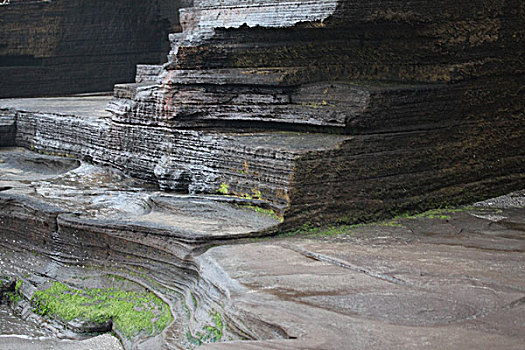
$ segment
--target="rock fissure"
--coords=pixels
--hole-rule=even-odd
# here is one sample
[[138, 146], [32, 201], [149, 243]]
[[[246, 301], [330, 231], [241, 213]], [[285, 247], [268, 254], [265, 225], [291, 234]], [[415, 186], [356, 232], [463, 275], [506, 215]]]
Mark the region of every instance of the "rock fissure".
[[303, 249], [299, 247], [291, 245], [283, 245], [288, 249], [292, 250], [304, 256], [318, 261], [327, 263], [331, 264], [347, 269], [357, 272], [362, 273], [371, 277], [386, 281], [395, 284], [405, 286], [414, 287], [418, 287], [408, 282], [398, 278], [390, 275], [372, 271], [362, 267], [353, 265], [345, 261], [339, 259]]

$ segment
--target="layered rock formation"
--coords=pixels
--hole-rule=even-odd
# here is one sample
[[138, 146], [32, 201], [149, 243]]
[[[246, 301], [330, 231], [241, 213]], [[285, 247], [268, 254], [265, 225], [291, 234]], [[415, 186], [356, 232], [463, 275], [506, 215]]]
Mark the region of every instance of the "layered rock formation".
[[[124, 279], [162, 296], [163, 300], [169, 304], [176, 321], [155, 339], [163, 344], [192, 347], [192, 336], [197, 337], [218, 314], [221, 320], [220, 339], [255, 339], [284, 336], [283, 332], [259, 321], [249, 326], [244, 324], [251, 316], [236, 316], [233, 312], [226, 314], [221, 301], [224, 297], [223, 287], [201, 279], [199, 275], [199, 265], [194, 258], [211, 245], [240, 238], [254, 237], [279, 223], [279, 219], [269, 211], [263, 212], [256, 210], [252, 201], [218, 196], [193, 196], [163, 193], [112, 168], [92, 165], [74, 159], [39, 154], [18, 148], [0, 150], [0, 217], [1, 231], [0, 244], [4, 249], [0, 249], [0, 261], [12, 261], [3, 273], [15, 273], [25, 276], [24, 296], [30, 299], [37, 288], [51, 280], [61, 280], [78, 287], [85, 287], [85, 281], [115, 285], [115, 279]], [[127, 349], [133, 348], [152, 334], [141, 334], [129, 339], [115, 329]], [[158, 344], [152, 347], [146, 343], [141, 349], [161, 348]], [[114, 279], [110, 282], [103, 280], [109, 277]]]
[[[112, 274], [163, 295], [177, 320], [158, 337], [141, 343], [142, 348], [191, 347], [212, 340], [267, 340], [252, 346], [292, 348], [340, 348], [347, 339], [349, 327], [330, 325], [337, 313], [337, 325], [357, 325], [356, 313], [377, 318], [378, 310], [358, 308], [363, 299], [337, 293], [358, 293], [320, 282], [319, 291], [302, 292], [310, 282], [310, 261], [332, 282], [337, 269], [344, 268], [379, 291], [394, 289], [402, 295], [423, 295], [435, 308], [397, 314], [395, 306], [387, 318], [351, 328], [355, 334], [367, 334], [362, 344], [373, 346], [381, 334], [404, 335], [408, 328], [418, 336], [412, 347], [428, 346], [426, 330], [409, 323], [422, 321], [448, 328], [435, 339], [445, 339], [450, 333], [485, 344], [521, 345], [522, 336], [501, 332], [514, 332], [513, 325], [502, 330], [488, 321], [498, 338], [447, 325], [449, 319], [466, 321], [478, 316], [470, 307], [500, 313], [513, 312], [524, 304], [520, 283], [499, 283], [501, 301], [476, 293], [472, 303], [452, 296], [458, 282], [454, 279], [438, 294], [422, 292], [420, 286], [442, 285], [414, 272], [404, 280], [398, 271], [408, 271], [404, 264], [394, 264], [385, 256], [384, 267], [376, 268], [373, 262], [354, 265], [345, 252], [358, 256], [362, 248], [344, 246], [338, 257], [328, 256], [334, 241], [317, 250], [317, 244], [236, 246], [205, 251], [212, 245], [309, 226], [360, 222], [497, 195], [525, 186], [525, 131], [523, 127], [522, 59], [523, 9], [518, 1], [431, 2], [324, 0], [300, 1], [195, 0], [193, 7], [181, 10], [182, 32], [170, 35], [171, 49], [167, 65], [145, 64], [137, 68], [136, 83], [115, 85], [113, 98], [96, 96], [60, 98], [9, 99], [0, 101], [0, 146], [22, 146], [45, 155], [10, 148], [0, 153], [0, 214], [3, 254], [21, 266], [14, 273], [34, 272], [26, 280], [37, 289], [45, 278], [83, 285], [75, 275], [88, 269], [96, 279]], [[522, 250], [515, 228], [523, 224], [517, 220], [496, 244], [518, 262]], [[477, 283], [464, 282], [466, 291], [474, 287], [495, 288], [491, 275], [469, 270], [478, 262], [468, 264], [466, 276], [481, 275]], [[111, 4], [111, 8], [122, 6], [148, 18], [158, 3]], [[299, 322], [310, 314], [304, 305], [318, 308], [321, 301], [329, 306], [314, 313], [320, 327]], [[279, 281], [299, 276], [309, 276], [292, 291]], [[30, 6], [64, 6], [78, 12], [78, 2], [58, 3], [37, 3]], [[480, 249], [495, 250], [482, 227]], [[287, 264], [294, 264], [294, 273], [274, 279]], [[247, 343], [208, 346], [212, 348], [243, 348]], [[459, 244], [462, 238], [438, 241], [436, 245]], [[402, 336], [400, 341], [384, 341], [384, 348], [406, 343]], [[379, 304], [400, 305], [373, 294]], [[271, 270], [264, 284], [252, 279]], [[24, 258], [11, 257], [15, 248]], [[463, 232], [445, 231], [455, 237]], [[521, 278], [513, 269], [513, 281]], [[433, 277], [437, 267], [428, 266]]]
[[[137, 84], [116, 85], [114, 98], [108, 108], [115, 123], [165, 128], [257, 132], [264, 130], [268, 145], [273, 131], [293, 131], [308, 139], [314, 133], [346, 134], [348, 138], [326, 137], [339, 142], [331, 151], [311, 151], [295, 159], [286, 195], [290, 207], [286, 215], [290, 222], [302, 223], [305, 217], [320, 221], [352, 222], [416, 208], [420, 209], [477, 198], [480, 193], [492, 193], [523, 187], [523, 98], [520, 88], [523, 64], [521, 43], [523, 11], [516, 1], [498, 3], [483, 1], [459, 5], [450, 1], [436, 6], [430, 1], [407, 3], [398, 1], [357, 3], [353, 1], [266, 1], [250, 2], [233, 0], [219, 3], [212, 1], [195, 1], [194, 7], [181, 10], [182, 33], [170, 35], [172, 47], [167, 65], [153, 78], [154, 67], [145, 67], [138, 72]], [[250, 191], [238, 181], [222, 177], [219, 181], [229, 183], [238, 192]], [[274, 201], [274, 196], [263, 191], [262, 196]]]
[[243, 2], [233, 1], [218, 2], [196, 1], [194, 7], [181, 10], [182, 33], [170, 35], [172, 47], [166, 66], [142, 65], [137, 69], [137, 83], [117, 85], [106, 115], [102, 110], [105, 99], [10, 101], [4, 102], [5, 135], [13, 135], [11, 118], [16, 120], [16, 144], [37, 150], [77, 156], [113, 166], [139, 178], [158, 183], [164, 189], [193, 193], [216, 193], [220, 188], [226, 194], [262, 199], [286, 216], [285, 224], [358, 222], [409, 210], [418, 210], [495, 195], [523, 186], [524, 178], [520, 42], [522, 13], [517, 3], [481, 2], [458, 6], [449, 2], [433, 8], [430, 2], [406, 3], [394, 2], [362, 5], [349, 1], [276, 2]]
[[127, 2], [55, 0], [51, 1], [12, 1], [8, 4], [0, 7], [0, 90], [0, 97], [57, 95], [101, 91], [111, 91], [113, 84], [132, 80], [135, 73], [135, 64], [140, 63], [160, 63], [164, 61], [168, 47], [167, 36], [169, 32], [180, 30], [178, 8], [192, 4], [190, 0], [164, 1], [125, 1]]

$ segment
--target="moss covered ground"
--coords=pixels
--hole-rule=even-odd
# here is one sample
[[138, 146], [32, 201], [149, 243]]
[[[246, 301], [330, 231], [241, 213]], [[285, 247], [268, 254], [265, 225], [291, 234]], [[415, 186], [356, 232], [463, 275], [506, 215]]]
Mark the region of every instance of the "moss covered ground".
[[31, 302], [36, 312], [41, 315], [55, 318], [60, 321], [67, 322], [77, 319], [93, 322], [103, 322], [110, 319], [113, 321], [113, 329], [127, 338], [131, 338], [140, 334], [154, 335], [160, 333], [173, 319], [168, 305], [155, 295], [149, 292], [130, 292], [114, 288], [104, 289], [94, 288], [76, 289], [55, 281], [48, 289], [35, 292]]

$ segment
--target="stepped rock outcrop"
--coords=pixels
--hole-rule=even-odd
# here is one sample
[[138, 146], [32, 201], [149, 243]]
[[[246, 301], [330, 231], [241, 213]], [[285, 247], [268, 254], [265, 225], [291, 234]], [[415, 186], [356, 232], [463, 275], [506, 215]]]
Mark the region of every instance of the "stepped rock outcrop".
[[[521, 22], [524, 15], [517, 1], [493, 2], [481, 0], [467, 4], [444, 3], [436, 7], [429, 1], [408, 3], [398, 1], [357, 3], [353, 1], [222, 1], [195, 1], [192, 7], [179, 10], [182, 32], [170, 34], [171, 50], [168, 63], [163, 66], [141, 65], [137, 71], [136, 83], [115, 85], [114, 97], [106, 107], [110, 114], [101, 111], [105, 99], [10, 101], [3, 102], [2, 132], [11, 137], [16, 124], [15, 141], [4, 142], [44, 151], [67, 154], [114, 166], [133, 176], [159, 184], [164, 189], [197, 194], [218, 192], [263, 200], [286, 217], [283, 226], [331, 222], [351, 223], [386, 216], [399, 212], [469, 201], [523, 187], [524, 179], [523, 114]], [[64, 110], [54, 109], [53, 104], [63, 104]]]
[[[95, 275], [116, 274], [164, 295], [179, 323], [173, 323], [161, 335], [136, 346], [153, 348], [202, 345], [203, 340], [271, 339], [256, 348], [278, 344], [284, 348], [301, 348], [321, 331], [301, 325], [304, 300], [293, 302], [294, 315], [267, 306], [300, 296], [300, 291], [283, 289], [278, 280], [259, 286], [241, 268], [254, 271], [253, 257], [286, 255], [269, 251], [294, 251], [299, 274], [307, 265], [300, 256], [320, 262], [318, 267], [331, 277], [336, 266], [388, 283], [411, 295], [395, 272], [374, 272], [373, 268], [362, 269], [342, 260], [306, 252], [301, 248], [268, 247], [215, 249], [205, 253], [210, 246], [309, 226], [357, 223], [499, 195], [525, 186], [525, 136], [523, 107], [523, 5], [518, 1], [475, 0], [470, 2], [314, 0], [305, 1], [249, 0], [194, 0], [193, 6], [180, 10], [180, 32], [171, 34], [168, 61], [163, 66], [147, 60], [137, 68], [136, 83], [114, 85], [114, 97], [96, 96], [0, 100], [0, 146], [20, 146], [46, 155], [8, 148], [1, 151], [0, 216], [3, 247], [20, 249], [25, 259], [38, 266], [30, 283], [39, 286], [43, 278], [75, 280], [68, 269], [101, 268]], [[500, 291], [507, 302], [498, 304], [507, 311], [523, 305], [521, 290], [512, 283]], [[320, 337], [314, 348], [341, 348], [341, 336], [348, 328], [336, 328]], [[474, 314], [468, 305], [427, 318], [432, 322], [451, 318], [465, 320]], [[322, 309], [323, 332], [344, 303], [337, 294], [329, 311]], [[469, 339], [492, 344], [500, 342], [464, 329], [457, 331]], [[153, 14], [158, 3], [135, 2], [144, 19]], [[134, 55], [127, 50], [128, 39], [110, 36], [127, 59]], [[392, 327], [389, 321], [373, 329], [402, 334], [404, 325]], [[448, 289], [442, 296], [431, 296], [438, 309], [450, 298]], [[513, 335], [500, 338], [514, 348], [522, 339]], [[414, 349], [425, 342], [426, 330], [420, 330]], [[319, 295], [303, 296], [316, 308]], [[208, 348], [241, 347], [247, 343], [216, 345]], [[404, 316], [408, 321], [425, 317], [408, 312]], [[346, 316], [337, 317], [341, 324], [355, 324]], [[252, 293], [257, 293], [256, 303], [249, 304]], [[521, 245], [512, 257], [519, 261]], [[367, 333], [368, 323], [355, 333]], [[33, 259], [26, 250], [38, 252]]]
[[[170, 35], [171, 49], [168, 65], [139, 69], [136, 84], [116, 85], [113, 101], [108, 106], [113, 122], [174, 130], [189, 129], [268, 134], [286, 131], [295, 132], [308, 139], [318, 132], [338, 141], [331, 150], [311, 150], [296, 158], [286, 191], [289, 208], [286, 222], [323, 221], [353, 222], [413, 208], [423, 209], [448, 203], [469, 201], [488, 191], [495, 196], [500, 189], [521, 188], [524, 180], [523, 97], [520, 87], [523, 78], [522, 9], [517, 1], [494, 2], [482, 0], [467, 4], [400, 1], [359, 3], [354, 1], [212, 1], [195, 1], [194, 6], [180, 10], [183, 32]], [[225, 182], [238, 192], [245, 193], [251, 190], [237, 180], [219, 177], [218, 183]], [[275, 195], [261, 188], [262, 196], [275, 202]], [[252, 160], [240, 154], [236, 157], [249, 164]], [[172, 162], [167, 168], [179, 168]]]

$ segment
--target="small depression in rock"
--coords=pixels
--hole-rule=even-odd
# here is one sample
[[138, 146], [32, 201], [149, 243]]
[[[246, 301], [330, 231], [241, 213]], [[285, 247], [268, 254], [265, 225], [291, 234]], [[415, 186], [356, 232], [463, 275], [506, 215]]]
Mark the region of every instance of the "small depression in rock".
[[153, 209], [141, 216], [131, 216], [121, 219], [125, 221], [136, 221], [146, 225], [150, 225], [172, 229], [176, 227], [185, 231], [215, 236], [242, 235], [270, 228], [279, 224], [279, 220], [272, 210], [258, 210], [253, 206], [222, 202], [213, 198], [200, 198], [184, 195], [175, 195], [169, 196], [152, 196]]
[[0, 173], [7, 177], [21, 179], [29, 178], [36, 175], [45, 176], [50, 176], [62, 174], [81, 166], [78, 160], [48, 155], [43, 155], [21, 149], [8, 149], [2, 151], [0, 154]]

